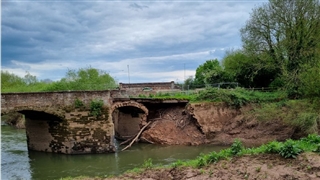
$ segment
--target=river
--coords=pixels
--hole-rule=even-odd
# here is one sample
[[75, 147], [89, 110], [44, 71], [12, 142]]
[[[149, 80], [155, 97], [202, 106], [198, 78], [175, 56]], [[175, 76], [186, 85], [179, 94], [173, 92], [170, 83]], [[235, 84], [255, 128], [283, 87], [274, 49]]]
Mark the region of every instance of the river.
[[87, 176], [94, 177], [98, 176], [101, 177], [111, 175], [118, 175], [130, 169], [142, 166], [145, 160], [151, 158], [153, 164], [158, 164], [167, 165], [179, 159], [182, 160], [194, 159], [201, 153], [207, 153], [220, 150], [225, 147], [220, 147], [207, 145], [197, 146], [166, 146], [147, 144], [135, 144], [126, 151], [107, 154], [70, 155], [39, 152], [32, 151], [28, 152], [25, 130], [17, 129], [7, 125], [1, 124], [1, 180], [46, 180], [59, 179], [65, 177]]

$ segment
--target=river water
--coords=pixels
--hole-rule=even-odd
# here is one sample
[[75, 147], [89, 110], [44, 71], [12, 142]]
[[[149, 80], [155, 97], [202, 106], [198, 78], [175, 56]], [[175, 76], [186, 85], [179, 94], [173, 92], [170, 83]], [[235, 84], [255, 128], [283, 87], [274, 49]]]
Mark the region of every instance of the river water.
[[164, 146], [148, 144], [135, 144], [126, 151], [107, 154], [74, 155], [56, 154], [41, 152], [36, 152], [32, 151], [28, 152], [26, 139], [25, 130], [18, 129], [5, 125], [1, 125], [1, 180], [44, 180], [59, 179], [65, 177], [87, 176], [92, 177], [100, 176], [101, 177], [111, 175], [118, 175], [130, 169], [142, 166], [145, 160], [151, 158], [153, 164], [158, 164], [167, 165], [179, 159], [182, 160], [194, 159], [201, 153], [208, 153], [212, 151], [219, 151], [225, 147], [220, 147], [207, 145], [199, 146]]

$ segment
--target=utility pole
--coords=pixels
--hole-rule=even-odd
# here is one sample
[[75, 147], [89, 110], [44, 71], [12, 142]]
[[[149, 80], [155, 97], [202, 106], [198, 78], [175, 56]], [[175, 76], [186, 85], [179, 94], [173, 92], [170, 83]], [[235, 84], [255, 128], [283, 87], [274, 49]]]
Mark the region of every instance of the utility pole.
[[130, 86], [130, 76], [129, 65], [127, 65], [128, 71], [128, 82]]
[[184, 79], [183, 86], [183, 90], [185, 90], [185, 81], [186, 83], [185, 74], [185, 66], [186, 64], [184, 62]]
[[185, 78], [186, 75], [185, 72], [186, 74], [185, 70], [185, 66], [186, 64], [184, 62], [184, 83], [186, 79]]

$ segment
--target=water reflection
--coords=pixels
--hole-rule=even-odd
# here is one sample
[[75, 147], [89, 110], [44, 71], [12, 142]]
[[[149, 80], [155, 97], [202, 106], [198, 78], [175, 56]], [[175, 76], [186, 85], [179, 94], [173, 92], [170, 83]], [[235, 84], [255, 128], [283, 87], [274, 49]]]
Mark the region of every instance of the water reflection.
[[[59, 179], [63, 177], [89, 176], [93, 177], [97, 176], [116, 175], [120, 174], [130, 169], [141, 166], [146, 159], [151, 158], [153, 163], [166, 165], [179, 159], [184, 160], [196, 158], [201, 153], [208, 153], [212, 151], [217, 151], [225, 147], [207, 146], [163, 146], [147, 144], [135, 144], [126, 151], [109, 154], [72, 155], [58, 154], [39, 152], [32, 151], [28, 152], [26, 142], [25, 131], [14, 129], [8, 126], [2, 126], [1, 136], [2, 140], [1, 165], [2, 169], [1, 173], [2, 179], [55, 179]], [[118, 150], [123, 148], [121, 146]]]

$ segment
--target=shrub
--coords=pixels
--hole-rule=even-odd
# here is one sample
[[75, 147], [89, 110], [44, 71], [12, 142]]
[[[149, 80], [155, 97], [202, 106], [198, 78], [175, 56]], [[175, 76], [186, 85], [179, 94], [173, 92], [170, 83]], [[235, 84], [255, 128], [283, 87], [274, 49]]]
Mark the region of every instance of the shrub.
[[76, 108], [79, 108], [84, 106], [83, 102], [77, 98], [76, 99], [74, 103]]
[[201, 154], [197, 159], [197, 164], [195, 165], [199, 168], [204, 166], [207, 165], [206, 158], [205, 160], [205, 155]]
[[219, 161], [221, 157], [219, 155], [217, 152], [214, 151], [212, 152], [209, 154], [208, 154], [206, 159], [207, 163], [214, 163]]
[[101, 111], [104, 103], [103, 102], [102, 100], [92, 100], [90, 104], [90, 114], [94, 116], [99, 116], [101, 115]]
[[296, 156], [300, 154], [302, 151], [302, 150], [296, 143], [296, 142], [291, 139], [290, 139], [286, 141], [280, 149], [279, 153], [282, 157], [287, 158], [296, 158]]
[[280, 151], [281, 145], [280, 143], [276, 141], [271, 141], [273, 142], [269, 142], [266, 146], [265, 152], [268, 153], [279, 153]]
[[295, 126], [300, 128], [304, 133], [309, 134], [317, 132], [317, 122], [320, 122], [320, 120], [319, 115], [317, 113], [309, 112], [301, 112], [303, 113], [299, 113], [295, 119], [293, 120], [292, 124]]
[[145, 160], [142, 166], [144, 168], [149, 169], [153, 166], [152, 159], [151, 158], [147, 158], [149, 159]]
[[231, 154], [234, 155], [240, 155], [240, 154], [244, 147], [243, 146], [240, 140], [238, 139], [236, 139], [233, 143], [230, 148], [231, 150]]
[[303, 141], [304, 141], [315, 144], [319, 144], [320, 146], [320, 135], [314, 134], [310, 134], [306, 137], [301, 139]]

